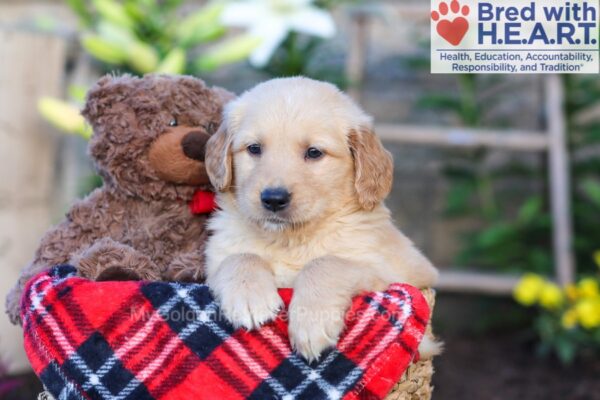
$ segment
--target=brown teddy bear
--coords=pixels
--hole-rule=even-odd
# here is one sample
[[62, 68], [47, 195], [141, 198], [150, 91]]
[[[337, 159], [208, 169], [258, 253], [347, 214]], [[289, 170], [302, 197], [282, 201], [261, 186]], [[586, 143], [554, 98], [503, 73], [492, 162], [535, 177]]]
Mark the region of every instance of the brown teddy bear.
[[199, 195], [209, 195], [211, 189], [204, 165], [205, 143], [220, 125], [222, 107], [234, 95], [221, 88], [209, 88], [199, 79], [182, 76], [149, 75], [141, 78], [126, 76], [119, 77], [105, 76], [90, 90], [83, 113], [95, 131], [89, 145], [89, 152], [105, 184], [73, 206], [64, 221], [52, 229], [44, 236], [32, 262], [23, 270], [17, 283], [7, 297], [7, 312], [13, 324], [19, 322], [19, 301], [26, 282], [38, 272], [58, 264], [69, 263], [75, 266], [81, 276], [97, 280], [127, 280], [131, 279], [192, 281], [202, 279], [203, 270], [206, 214], [193, 214], [189, 203]]

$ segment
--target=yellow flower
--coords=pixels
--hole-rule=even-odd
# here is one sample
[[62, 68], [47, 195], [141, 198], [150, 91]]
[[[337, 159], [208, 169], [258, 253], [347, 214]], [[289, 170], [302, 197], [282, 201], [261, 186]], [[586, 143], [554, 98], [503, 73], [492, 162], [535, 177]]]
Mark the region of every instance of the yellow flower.
[[561, 306], [563, 302], [563, 295], [561, 290], [559, 286], [551, 282], [545, 283], [540, 292], [539, 299], [540, 304], [545, 308], [550, 310], [555, 309]]
[[529, 273], [524, 275], [516, 286], [513, 290], [513, 295], [516, 301], [523, 305], [530, 306], [536, 303], [539, 299], [541, 290], [544, 286], [545, 282], [541, 276], [534, 274]]
[[577, 322], [578, 314], [576, 310], [577, 309], [570, 308], [572, 309], [567, 310], [562, 316], [561, 320], [562, 326], [566, 329], [570, 329], [576, 326]]
[[600, 301], [596, 300], [588, 299], [583, 299], [577, 303], [575, 307], [577, 313], [578, 319], [582, 327], [589, 329], [595, 328], [600, 326]]
[[576, 301], [578, 299], [579, 295], [577, 288], [577, 286], [573, 284], [567, 284], [564, 289], [567, 299], [572, 302]]
[[585, 278], [578, 282], [578, 291], [580, 296], [584, 298], [595, 298], [600, 297], [600, 290], [597, 279], [591, 278]]

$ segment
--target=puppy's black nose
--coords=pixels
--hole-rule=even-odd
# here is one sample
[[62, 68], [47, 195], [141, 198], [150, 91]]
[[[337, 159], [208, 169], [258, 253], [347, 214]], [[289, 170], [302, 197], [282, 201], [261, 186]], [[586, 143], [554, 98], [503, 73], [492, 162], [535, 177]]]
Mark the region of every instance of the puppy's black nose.
[[206, 143], [210, 137], [208, 135], [200, 131], [191, 131], [184, 136], [181, 143], [182, 148], [185, 155], [189, 158], [203, 162], [205, 159], [205, 151]]
[[264, 208], [270, 211], [275, 212], [280, 211], [286, 208], [289, 204], [291, 195], [286, 189], [282, 188], [268, 188], [263, 190], [261, 194], [261, 201]]

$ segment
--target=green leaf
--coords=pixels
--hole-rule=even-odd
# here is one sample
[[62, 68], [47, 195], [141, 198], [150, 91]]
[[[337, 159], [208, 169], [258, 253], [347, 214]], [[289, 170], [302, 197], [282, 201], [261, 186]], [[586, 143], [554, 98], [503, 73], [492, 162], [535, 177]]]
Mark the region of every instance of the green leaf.
[[582, 189], [588, 198], [596, 205], [600, 207], [600, 183], [594, 180], [590, 179], [584, 181], [582, 185]]
[[180, 48], [175, 48], [166, 56], [158, 66], [155, 72], [159, 73], [174, 74], [181, 74], [185, 71], [186, 61], [186, 51]]
[[191, 37], [189, 42], [185, 43], [186, 46], [193, 46], [209, 42], [214, 41], [222, 37], [227, 31], [225, 27], [219, 24], [206, 24], [203, 28], [196, 30], [196, 31], [193, 37]]
[[67, 5], [69, 6], [74, 13], [78, 16], [81, 23], [84, 27], [89, 27], [92, 23], [93, 19], [92, 15], [87, 7], [85, 0], [66, 0]]
[[127, 63], [137, 72], [143, 74], [154, 72], [158, 66], [159, 60], [158, 54], [154, 48], [147, 44], [139, 41], [138, 41], [131, 44], [128, 49]]
[[458, 182], [452, 185], [446, 197], [446, 206], [445, 213], [450, 216], [456, 216], [464, 213], [468, 211], [470, 202], [475, 190], [474, 185], [470, 182], [467, 181], [463, 182]]
[[517, 220], [521, 223], [525, 224], [529, 223], [537, 217], [541, 213], [542, 209], [543, 201], [540, 196], [534, 196], [527, 199], [525, 203], [521, 206], [518, 212]]
[[156, 8], [157, 6], [157, 0], [132, 0], [132, 2], [136, 2], [139, 3], [139, 4], [149, 8]]
[[97, 30], [99, 35], [105, 40], [122, 49], [125, 49], [129, 46], [136, 40], [134, 34], [129, 29], [119, 26], [108, 21], [101, 21], [98, 25]]
[[45, 97], [39, 99], [37, 106], [39, 112], [43, 117], [45, 119], [58, 129], [66, 133], [79, 135], [86, 139], [89, 139], [92, 133], [90, 128], [86, 123], [78, 108], [66, 102], [55, 98]]
[[415, 56], [408, 56], [403, 59], [404, 64], [410, 69], [417, 70], [425, 70], [429, 71], [431, 66], [431, 62], [429, 57], [424, 55], [422, 56], [417, 55]]
[[478, 244], [483, 248], [490, 248], [499, 245], [507, 240], [510, 236], [514, 235], [515, 231], [514, 227], [511, 225], [506, 223], [500, 222], [488, 228], [481, 232], [477, 239]]
[[221, 36], [225, 33], [225, 29], [220, 23], [219, 19], [224, 7], [224, 3], [220, 2], [213, 2], [188, 16], [178, 25], [175, 36], [180, 45], [186, 47], [213, 40]]
[[77, 192], [79, 193], [79, 197], [84, 197], [86, 196], [95, 189], [102, 186], [103, 182], [102, 178], [98, 175], [94, 174], [86, 177], [80, 181]]
[[241, 61], [247, 58], [257, 46], [261, 44], [261, 39], [249, 34], [244, 34], [230, 39], [212, 48], [205, 54], [196, 59], [195, 64], [197, 68], [200, 72], [207, 72], [212, 71], [224, 65]]
[[129, 29], [119, 26], [107, 21], [102, 21], [98, 26], [98, 31], [102, 38], [104, 40], [115, 48], [121, 49], [124, 55], [120, 63], [126, 63], [132, 67], [135, 72], [142, 74], [155, 72], [158, 66], [159, 62], [158, 52], [150, 45], [136, 38], [134, 34]]
[[[164, 8], [168, 10], [174, 9], [180, 6], [183, 0], [163, 0], [163, 2], [162, 3]], [[157, 1], [155, 0], [145, 0], [148, 1]]]
[[572, 364], [575, 358], [577, 352], [577, 348], [575, 343], [560, 335], [555, 342], [555, 347], [557, 354], [562, 363], [567, 365]]
[[85, 102], [85, 98], [87, 94], [88, 89], [86, 86], [80, 85], [71, 84], [68, 88], [68, 93], [70, 98], [78, 103], [82, 104]]
[[535, 272], [542, 273], [546, 272], [553, 266], [552, 260], [552, 256], [548, 248], [531, 248], [527, 256], [527, 263], [530, 270]]
[[123, 6], [130, 18], [136, 21], [143, 23], [146, 16], [147, 16], [147, 12], [141, 8], [142, 4], [136, 1], [126, 1]]
[[470, 166], [458, 165], [447, 165], [443, 170], [444, 174], [450, 178], [457, 181], [460, 180], [469, 180], [473, 186], [476, 182], [476, 170]]
[[128, 55], [124, 49], [113, 43], [104, 39], [98, 35], [89, 34], [83, 36], [81, 39], [81, 45], [91, 55], [101, 61], [111, 64], [121, 64], [127, 59]]
[[457, 99], [453, 97], [444, 95], [436, 94], [430, 94], [422, 97], [417, 103], [417, 107], [433, 109], [442, 110], [448, 110], [457, 111], [461, 109], [461, 102]]
[[128, 13], [123, 5], [114, 0], [92, 0], [93, 5], [101, 16], [105, 19], [117, 25], [125, 28], [132, 29], [135, 25], [135, 23]]
[[536, 325], [540, 336], [543, 341], [549, 343], [554, 341], [555, 335], [555, 323], [553, 319], [550, 315], [546, 314], [541, 314], [536, 321]]

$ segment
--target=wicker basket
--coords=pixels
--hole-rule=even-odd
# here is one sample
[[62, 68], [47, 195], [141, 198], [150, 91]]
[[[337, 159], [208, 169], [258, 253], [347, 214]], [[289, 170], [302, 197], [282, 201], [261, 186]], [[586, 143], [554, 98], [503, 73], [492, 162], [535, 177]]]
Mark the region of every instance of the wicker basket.
[[[433, 370], [432, 359], [421, 360], [416, 363], [411, 363], [409, 367], [398, 383], [393, 388], [386, 398], [386, 400], [427, 400], [431, 399], [433, 388], [431, 385], [431, 381], [433, 374]], [[433, 313], [434, 303], [435, 305], [435, 292], [430, 289], [425, 289], [423, 293]], [[434, 338], [432, 331], [430, 321], [426, 331], [426, 337]]]

